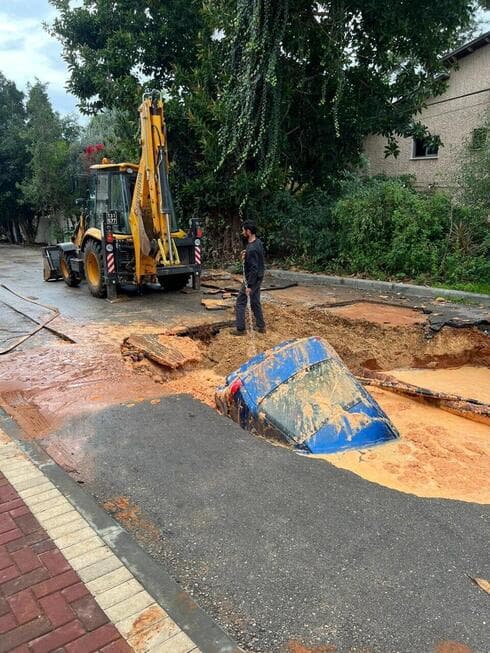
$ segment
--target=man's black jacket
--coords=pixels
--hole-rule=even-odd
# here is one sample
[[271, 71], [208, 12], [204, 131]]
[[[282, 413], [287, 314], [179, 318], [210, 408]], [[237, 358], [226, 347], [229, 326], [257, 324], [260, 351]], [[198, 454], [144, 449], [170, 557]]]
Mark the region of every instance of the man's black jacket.
[[247, 244], [244, 264], [245, 270], [245, 276], [248, 288], [254, 286], [258, 281], [258, 280], [263, 278], [265, 270], [264, 257], [264, 249], [262, 243], [258, 237], [252, 242]]

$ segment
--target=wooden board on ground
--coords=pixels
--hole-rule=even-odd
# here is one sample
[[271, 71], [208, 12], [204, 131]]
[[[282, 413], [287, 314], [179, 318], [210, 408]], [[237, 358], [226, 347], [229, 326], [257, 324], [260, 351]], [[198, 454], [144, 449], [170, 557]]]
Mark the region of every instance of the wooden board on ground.
[[233, 308], [233, 302], [229, 300], [215, 299], [202, 299], [201, 304], [208, 310], [214, 311], [215, 310], [225, 310]]
[[201, 361], [201, 354], [197, 342], [190, 338], [175, 336], [155, 334], [135, 334], [128, 337], [126, 341], [127, 346], [132, 348], [143, 354], [146, 357], [158, 363], [163, 366], [173, 369], [184, 366], [189, 363], [195, 363]]

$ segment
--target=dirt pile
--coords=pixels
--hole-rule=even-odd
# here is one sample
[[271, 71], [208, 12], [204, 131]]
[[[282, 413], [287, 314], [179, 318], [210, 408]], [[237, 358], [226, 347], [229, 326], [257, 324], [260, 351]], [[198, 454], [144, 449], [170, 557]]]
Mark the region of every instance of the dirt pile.
[[[456, 366], [474, 362], [479, 365], [490, 365], [490, 339], [477, 330], [466, 330], [444, 329], [428, 341], [422, 327], [395, 327], [361, 321], [356, 322], [331, 314], [328, 310], [289, 308], [267, 304], [264, 311], [269, 331], [264, 335], [255, 333], [258, 351], [267, 349], [287, 339], [311, 336], [321, 336], [331, 344], [353, 372], [358, 373], [364, 368], [382, 370], [404, 367], [439, 367]], [[210, 343], [205, 355], [218, 374], [227, 375], [247, 360], [249, 344], [247, 337], [236, 338], [227, 330], [222, 330]]]

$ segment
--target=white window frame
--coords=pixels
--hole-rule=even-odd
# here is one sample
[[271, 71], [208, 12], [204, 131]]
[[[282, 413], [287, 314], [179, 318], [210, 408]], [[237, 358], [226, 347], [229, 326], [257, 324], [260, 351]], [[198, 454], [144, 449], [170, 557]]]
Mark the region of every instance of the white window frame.
[[434, 159], [438, 159], [439, 155], [439, 148], [438, 148], [436, 153], [434, 154], [430, 154], [422, 156], [417, 156], [415, 155], [416, 147], [416, 140], [418, 139], [413, 138], [412, 141], [412, 155], [409, 160], [419, 160]]

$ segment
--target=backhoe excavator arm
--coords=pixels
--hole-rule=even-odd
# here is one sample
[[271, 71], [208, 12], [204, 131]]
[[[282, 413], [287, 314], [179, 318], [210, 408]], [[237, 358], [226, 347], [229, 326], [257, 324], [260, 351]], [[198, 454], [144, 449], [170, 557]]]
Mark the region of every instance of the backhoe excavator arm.
[[167, 141], [164, 114], [164, 108], [161, 93], [153, 91], [144, 94], [142, 103], [139, 109], [141, 134], [141, 155], [129, 218], [130, 226], [134, 245], [136, 282], [140, 283], [143, 275], [154, 273], [155, 261], [160, 260], [166, 265], [179, 264], [179, 257], [171, 232], [176, 230], [173, 206], [168, 179], [168, 166]]

